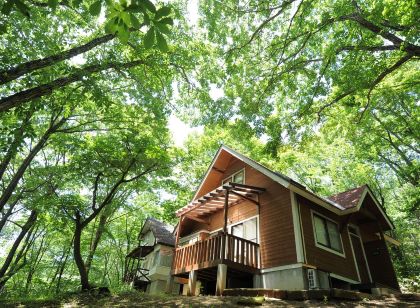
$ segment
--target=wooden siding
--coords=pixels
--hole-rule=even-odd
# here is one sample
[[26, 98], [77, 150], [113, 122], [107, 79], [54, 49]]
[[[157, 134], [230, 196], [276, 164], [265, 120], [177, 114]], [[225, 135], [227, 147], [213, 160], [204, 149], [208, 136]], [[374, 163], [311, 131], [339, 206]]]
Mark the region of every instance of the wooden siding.
[[[203, 195], [221, 185], [223, 179], [244, 168], [245, 170], [245, 184], [264, 188], [267, 190], [260, 197], [259, 229], [259, 233], [261, 257], [261, 268], [267, 268], [296, 263], [297, 260], [293, 227], [293, 221], [290, 196], [290, 191], [258, 171], [239, 160], [233, 157], [225, 157], [229, 162], [226, 166], [223, 173], [215, 171], [210, 172], [208, 178], [203, 184], [199, 192], [198, 196]], [[208, 225], [188, 220], [183, 224], [181, 236], [185, 236], [199, 230], [215, 231], [223, 227], [223, 212], [222, 210], [211, 215], [209, 218], [210, 223]], [[240, 221], [258, 215], [258, 209], [256, 205], [248, 201], [229, 207], [228, 216], [229, 225]], [[218, 166], [224, 166], [220, 162]]]
[[[331, 272], [353, 280], [358, 281], [358, 277], [351, 248], [349, 235], [346, 227], [342, 228], [342, 223], [345, 223], [345, 217], [341, 217], [332, 213], [304, 198], [299, 196], [298, 200], [300, 211], [307, 262], [309, 264], [315, 266], [319, 269], [327, 272]], [[315, 245], [315, 237], [313, 229], [311, 213], [311, 209], [339, 223], [341, 228], [341, 235], [345, 257], [340, 256], [320, 248]]]

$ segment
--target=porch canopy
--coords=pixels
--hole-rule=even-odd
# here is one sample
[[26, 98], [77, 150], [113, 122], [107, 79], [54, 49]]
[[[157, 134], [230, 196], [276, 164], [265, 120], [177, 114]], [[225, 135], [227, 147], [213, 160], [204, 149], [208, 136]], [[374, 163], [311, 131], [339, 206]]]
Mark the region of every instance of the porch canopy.
[[266, 190], [263, 188], [231, 182], [230, 182], [217, 188], [198, 199], [193, 201], [176, 212], [177, 217], [186, 217], [200, 222], [207, 223], [204, 218], [224, 208], [226, 215], [228, 207], [238, 204], [245, 201], [249, 201], [259, 206], [259, 194]]

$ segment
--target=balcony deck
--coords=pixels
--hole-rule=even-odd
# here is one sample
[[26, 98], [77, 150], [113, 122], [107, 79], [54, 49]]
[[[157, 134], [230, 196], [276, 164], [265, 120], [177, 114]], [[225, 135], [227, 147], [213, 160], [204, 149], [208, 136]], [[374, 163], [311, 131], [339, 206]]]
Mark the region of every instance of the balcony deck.
[[250, 273], [255, 273], [259, 271], [260, 266], [259, 245], [251, 241], [221, 232], [217, 235], [195, 243], [176, 248], [175, 251], [172, 271], [172, 275], [178, 275], [186, 273], [192, 270], [197, 270], [215, 267], [219, 264], [226, 264], [231, 268]]

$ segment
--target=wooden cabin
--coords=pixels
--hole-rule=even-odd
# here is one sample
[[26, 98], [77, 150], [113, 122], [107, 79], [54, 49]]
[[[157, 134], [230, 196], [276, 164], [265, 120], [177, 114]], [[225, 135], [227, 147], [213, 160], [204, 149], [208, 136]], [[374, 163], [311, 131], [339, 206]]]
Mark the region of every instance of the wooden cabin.
[[223, 145], [214, 158], [191, 203], [177, 211], [179, 222], [175, 231], [174, 253], [171, 270], [166, 289], [173, 290], [174, 280], [187, 282], [186, 290], [189, 295], [197, 294], [199, 288], [203, 294], [221, 294], [225, 288], [256, 288], [294, 290], [340, 288], [376, 293], [399, 292], [399, 287], [388, 249], [387, 243], [399, 244], [385, 233], [394, 228], [392, 222], [367, 185], [363, 186], [326, 198], [317, 195], [293, 180], [279, 173], [272, 171], [251, 159]]
[[[165, 290], [168, 278], [171, 270], [175, 240], [173, 233], [173, 227], [167, 225], [160, 221], [153, 218], [147, 218], [141, 229], [138, 237], [139, 245], [126, 256], [124, 281], [132, 284], [134, 288], [138, 289], [150, 294], [155, 294]], [[178, 294], [180, 287], [179, 279], [173, 284], [171, 292]]]

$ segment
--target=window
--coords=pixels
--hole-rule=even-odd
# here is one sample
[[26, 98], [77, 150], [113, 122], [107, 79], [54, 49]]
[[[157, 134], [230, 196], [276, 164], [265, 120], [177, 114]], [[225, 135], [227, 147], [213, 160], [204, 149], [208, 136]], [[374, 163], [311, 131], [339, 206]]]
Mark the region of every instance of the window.
[[238, 237], [243, 238], [250, 241], [257, 242], [257, 237], [258, 239], [257, 232], [257, 217], [250, 219], [241, 223], [235, 225], [231, 227], [231, 234]]
[[222, 181], [222, 185], [231, 182], [242, 184], [246, 183], [245, 182], [245, 180], [244, 169], [241, 170], [233, 174]]
[[313, 214], [313, 220], [316, 239], [317, 244], [327, 248], [331, 249], [336, 252], [343, 253], [341, 238], [338, 227], [338, 224], [334, 222], [316, 214]]

